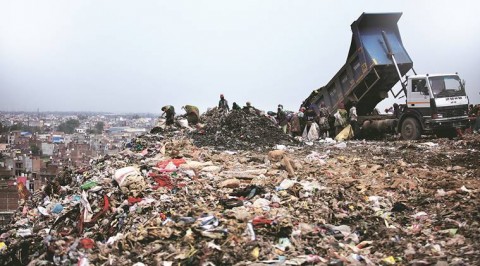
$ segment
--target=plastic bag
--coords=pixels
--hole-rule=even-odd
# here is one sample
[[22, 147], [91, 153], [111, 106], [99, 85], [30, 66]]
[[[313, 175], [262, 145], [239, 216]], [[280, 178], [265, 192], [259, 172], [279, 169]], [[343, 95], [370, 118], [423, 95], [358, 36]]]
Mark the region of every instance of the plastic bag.
[[129, 166], [131, 167], [126, 167], [119, 169], [116, 170], [114, 174], [114, 178], [119, 185], [120, 186], [126, 185], [124, 184], [127, 182], [125, 182], [128, 177], [133, 176], [138, 176], [141, 174], [140, 173], [136, 167]]
[[348, 124], [335, 138], [335, 140], [340, 141], [342, 141], [350, 139], [353, 137], [353, 131], [351, 126], [349, 125]]
[[307, 127], [305, 127], [302, 137], [305, 141], [310, 141], [317, 140], [319, 137], [319, 128], [317, 123], [312, 123], [309, 130], [307, 132]]
[[317, 140], [319, 137], [319, 127], [317, 123], [312, 123], [312, 124], [308, 133], [308, 139], [311, 140]]
[[187, 119], [178, 119], [177, 122], [178, 125], [183, 128], [189, 128], [188, 121]]
[[162, 117], [160, 117], [157, 122], [156, 125], [156, 127], [161, 127], [159, 128], [165, 129], [166, 125], [166, 118]]

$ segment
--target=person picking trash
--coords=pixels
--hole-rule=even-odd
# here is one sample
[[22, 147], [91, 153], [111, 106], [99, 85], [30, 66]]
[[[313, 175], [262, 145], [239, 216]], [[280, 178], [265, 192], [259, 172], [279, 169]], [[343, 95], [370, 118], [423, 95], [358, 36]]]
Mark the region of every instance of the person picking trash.
[[163, 112], [161, 116], [164, 117], [162, 116], [166, 115], [166, 125], [169, 126], [174, 124], [174, 120], [175, 112], [174, 107], [171, 105], [167, 105], [161, 108], [161, 109]]
[[191, 105], [186, 105], [181, 107], [183, 108], [181, 109], [185, 110], [186, 114], [183, 115], [183, 117], [186, 117], [189, 125], [191, 126], [195, 125], [199, 123], [199, 111], [198, 107]]

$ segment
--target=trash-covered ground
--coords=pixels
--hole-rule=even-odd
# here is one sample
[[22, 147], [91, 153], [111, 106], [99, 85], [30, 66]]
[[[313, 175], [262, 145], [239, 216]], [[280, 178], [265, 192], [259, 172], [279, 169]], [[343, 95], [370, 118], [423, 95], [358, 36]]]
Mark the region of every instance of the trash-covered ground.
[[[226, 132], [235, 129], [244, 130], [242, 126], [207, 129], [201, 138], [179, 131], [168, 131], [157, 134], [147, 134], [136, 139], [121, 153], [93, 161], [88, 168], [68, 170], [29, 199], [17, 212], [12, 223], [0, 233], [0, 265], [275, 265], [380, 265], [476, 265], [480, 264], [479, 135], [468, 135], [460, 140], [432, 139], [417, 141], [381, 141], [316, 142], [312, 145], [299, 146], [293, 142], [288, 146], [279, 145], [268, 150], [255, 149], [256, 142], [240, 141], [232, 146]], [[210, 143], [211, 137], [214, 131], [218, 142]]]

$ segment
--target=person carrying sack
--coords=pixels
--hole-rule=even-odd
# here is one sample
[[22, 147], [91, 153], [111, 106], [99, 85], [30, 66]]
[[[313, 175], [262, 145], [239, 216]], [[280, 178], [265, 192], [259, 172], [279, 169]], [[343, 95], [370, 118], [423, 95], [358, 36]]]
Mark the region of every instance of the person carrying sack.
[[191, 105], [186, 105], [181, 108], [184, 109], [186, 113], [184, 116], [187, 118], [188, 124], [192, 126], [198, 124], [199, 122], [199, 111], [198, 107]]
[[340, 103], [337, 111], [334, 115], [335, 121], [334, 125], [335, 127], [335, 135], [338, 135], [347, 125], [347, 118], [348, 114], [346, 110], [344, 108], [344, 104], [342, 103]]
[[353, 131], [353, 138], [356, 139], [360, 139], [360, 133], [361, 131], [358, 122], [358, 117], [356, 109], [356, 102], [352, 102], [352, 105], [349, 111], [350, 124]]

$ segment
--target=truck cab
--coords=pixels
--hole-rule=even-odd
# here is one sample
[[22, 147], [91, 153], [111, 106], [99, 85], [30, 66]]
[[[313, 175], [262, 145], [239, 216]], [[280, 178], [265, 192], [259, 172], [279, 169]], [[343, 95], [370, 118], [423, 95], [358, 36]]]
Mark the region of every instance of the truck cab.
[[407, 78], [406, 104], [401, 117], [398, 130], [405, 139], [418, 139], [421, 134], [436, 134], [442, 137], [454, 136], [455, 129], [466, 127], [466, 122], [468, 118], [468, 105], [469, 101], [465, 90], [464, 85], [457, 74], [428, 74], [426, 75], [414, 75]]

